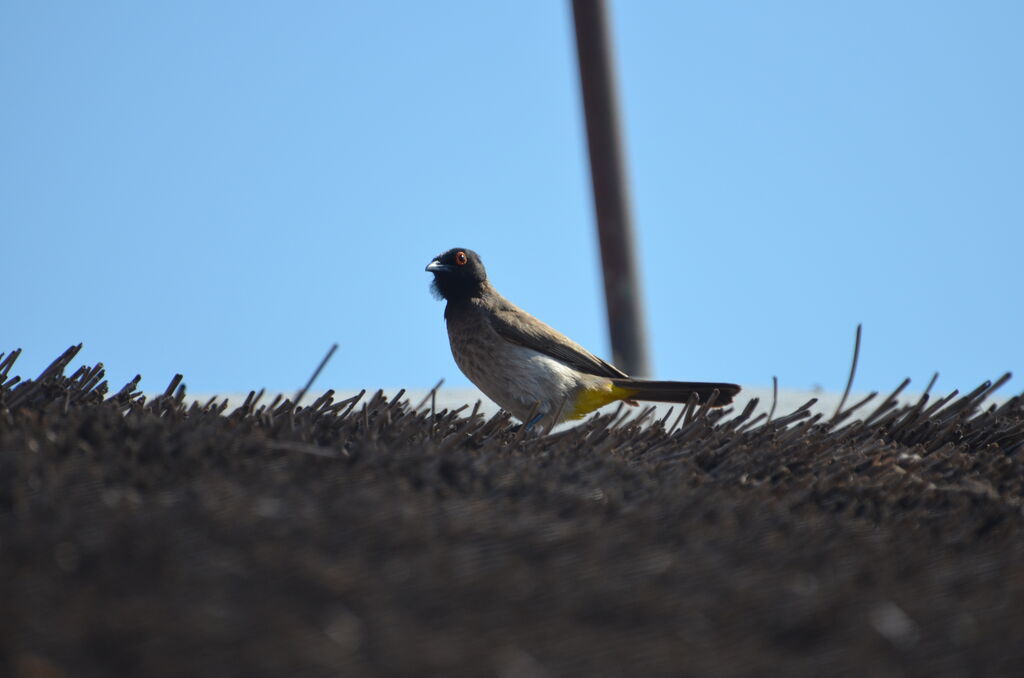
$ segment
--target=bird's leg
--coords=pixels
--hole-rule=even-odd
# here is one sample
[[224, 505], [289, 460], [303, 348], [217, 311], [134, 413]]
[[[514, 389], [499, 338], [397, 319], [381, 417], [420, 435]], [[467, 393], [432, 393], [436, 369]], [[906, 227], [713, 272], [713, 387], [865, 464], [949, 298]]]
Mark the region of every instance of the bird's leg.
[[528, 431], [544, 417], [544, 413], [539, 412], [531, 418], [524, 424]]
[[526, 417], [522, 419], [524, 428], [528, 431], [539, 421], [543, 418], [544, 414], [541, 410], [541, 403], [537, 400], [530, 409], [530, 413]]

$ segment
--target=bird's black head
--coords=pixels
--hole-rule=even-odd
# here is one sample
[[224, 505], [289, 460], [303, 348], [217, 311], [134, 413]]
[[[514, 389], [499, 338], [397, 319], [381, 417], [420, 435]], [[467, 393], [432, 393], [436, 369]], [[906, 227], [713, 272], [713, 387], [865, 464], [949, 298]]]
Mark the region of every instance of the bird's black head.
[[487, 279], [485, 268], [480, 258], [474, 251], [463, 248], [453, 248], [436, 257], [425, 269], [435, 275], [431, 288], [436, 295], [449, 301], [457, 301], [474, 297], [480, 294]]

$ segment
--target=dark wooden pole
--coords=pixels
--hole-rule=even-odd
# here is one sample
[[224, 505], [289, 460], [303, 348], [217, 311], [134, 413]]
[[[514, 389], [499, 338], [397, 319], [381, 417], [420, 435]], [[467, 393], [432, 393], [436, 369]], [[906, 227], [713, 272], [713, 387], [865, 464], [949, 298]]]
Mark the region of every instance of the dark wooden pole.
[[636, 265], [633, 230], [630, 213], [616, 94], [616, 87], [605, 0], [572, 0], [581, 84], [585, 113], [596, 217], [603, 271], [613, 363], [630, 375], [650, 376], [642, 297]]

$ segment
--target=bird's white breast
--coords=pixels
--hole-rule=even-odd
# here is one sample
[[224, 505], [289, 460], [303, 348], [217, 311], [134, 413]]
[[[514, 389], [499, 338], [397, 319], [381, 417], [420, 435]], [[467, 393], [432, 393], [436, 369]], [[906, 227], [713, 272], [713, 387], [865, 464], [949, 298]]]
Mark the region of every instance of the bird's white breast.
[[521, 419], [528, 417], [535, 404], [539, 404], [539, 413], [551, 413], [559, 407], [563, 399], [571, 397], [579, 385], [580, 374], [572, 368], [550, 357], [532, 349], [499, 340], [500, 349], [489, 352], [485, 357], [473, 351], [457, 350], [453, 342], [453, 355], [459, 367], [482, 392], [502, 407]]

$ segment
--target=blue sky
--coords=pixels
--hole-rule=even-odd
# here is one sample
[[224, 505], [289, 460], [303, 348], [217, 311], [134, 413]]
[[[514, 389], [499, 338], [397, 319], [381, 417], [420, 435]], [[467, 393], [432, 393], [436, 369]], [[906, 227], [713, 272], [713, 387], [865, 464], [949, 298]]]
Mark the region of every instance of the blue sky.
[[[69, 344], [85, 341], [84, 362], [104, 361], [115, 388], [138, 372], [147, 390], [160, 390], [177, 371], [194, 393], [297, 388], [335, 340], [341, 347], [317, 385], [326, 388], [468, 385], [450, 358], [440, 304], [430, 297], [425, 264], [452, 245], [480, 251], [496, 285], [507, 297], [601, 355], [609, 355], [569, 4], [545, 0], [510, 2], [6, 2], [0, 6], [0, 223], [5, 281], [0, 349], [25, 348], [17, 372], [30, 377]], [[660, 378], [727, 380], [749, 385], [843, 388], [857, 322], [865, 325], [857, 389], [887, 389], [909, 375], [920, 388], [937, 369], [942, 389], [970, 388], [1009, 369], [1024, 375], [1024, 289], [1019, 272], [1024, 243], [1023, 4], [1015, 2], [860, 2], [615, 2], [611, 5], [635, 220], [655, 373]]]

